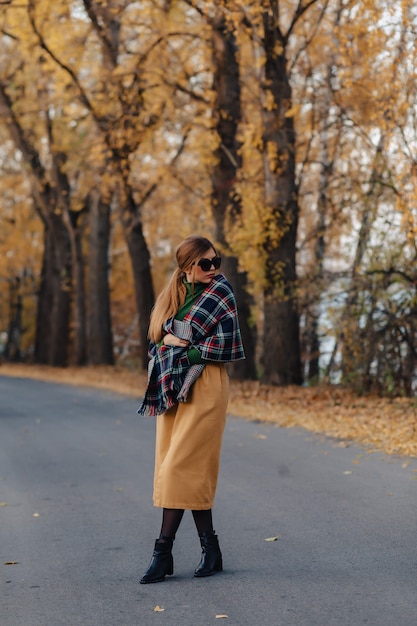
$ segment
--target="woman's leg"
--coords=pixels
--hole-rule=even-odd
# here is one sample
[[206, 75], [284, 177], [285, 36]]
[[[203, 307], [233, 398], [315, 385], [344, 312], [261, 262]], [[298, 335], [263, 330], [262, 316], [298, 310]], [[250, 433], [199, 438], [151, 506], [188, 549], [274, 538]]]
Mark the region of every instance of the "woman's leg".
[[200, 535], [203, 533], [213, 533], [212, 508], [207, 510], [193, 510], [192, 513], [197, 530], [198, 534]]
[[163, 515], [161, 528], [160, 537], [158, 541], [163, 541], [167, 538], [174, 540], [177, 531], [182, 519], [184, 513], [184, 509], [175, 509], [163, 508]]

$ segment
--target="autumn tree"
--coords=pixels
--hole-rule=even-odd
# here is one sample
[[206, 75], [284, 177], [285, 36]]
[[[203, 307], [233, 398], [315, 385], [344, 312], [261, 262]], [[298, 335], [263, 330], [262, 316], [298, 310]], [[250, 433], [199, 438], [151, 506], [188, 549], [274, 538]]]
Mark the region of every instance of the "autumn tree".
[[69, 284], [72, 272], [70, 240], [60, 207], [60, 202], [66, 202], [62, 195], [62, 190], [54, 187], [38, 152], [30, 138], [28, 129], [24, 128], [18, 117], [17, 109], [7, 91], [4, 83], [0, 83], [0, 104], [3, 114], [8, 121], [9, 131], [16, 146], [20, 151], [31, 174], [31, 188], [34, 198], [36, 209], [44, 224], [44, 249], [37, 317], [37, 332], [35, 346], [35, 358], [38, 362], [64, 366], [67, 362], [67, 354], [70, 310], [70, 291]]
[[[107, 170], [114, 176], [113, 193], [115, 193], [117, 185], [123, 206], [122, 219], [131, 256], [136, 290], [136, 299], [139, 312], [142, 345], [146, 345], [147, 321], [153, 301], [153, 292], [149, 261], [149, 254], [143, 234], [140, 217], [129, 179], [129, 156], [140, 140], [134, 131], [142, 103], [139, 70], [128, 76], [129, 90], [124, 76], [120, 77], [116, 72], [120, 41], [119, 35], [121, 26], [119, 16], [125, 7], [120, 7], [109, 3], [83, 2], [84, 6], [101, 49], [100, 77], [92, 76], [94, 91], [97, 85], [99, 90], [94, 96], [83, 84], [76, 71], [66, 59], [64, 50], [55, 48], [48, 40], [48, 19], [44, 20], [40, 27], [38, 14], [44, 11], [42, 3], [31, 0], [28, 6], [31, 25], [41, 47], [46, 51], [50, 58], [68, 77], [78, 92], [80, 103], [85, 107], [100, 133], [104, 145], [103, 149], [108, 151], [108, 156], [104, 160]], [[67, 25], [72, 26], [73, 16], [64, 10], [62, 14]], [[77, 33], [72, 32], [72, 36], [76, 37]], [[109, 201], [103, 198], [104, 204]], [[109, 103], [114, 104], [110, 109]], [[90, 329], [94, 325], [90, 322]]]
[[[410, 195], [414, 155], [411, 146], [415, 141], [413, 119], [415, 115], [415, 99], [409, 90], [410, 46], [416, 9], [409, 2], [394, 10], [381, 2], [373, 7], [365, 7], [354, 18], [358, 36], [363, 33], [369, 15], [373, 14], [377, 27], [372, 38], [359, 39], [355, 50], [349, 53], [355, 57], [364, 46], [370, 63], [364, 63], [360, 70], [351, 68], [358, 76], [358, 84], [363, 88], [372, 85], [373, 63], [377, 62], [386, 79], [372, 100], [372, 108], [352, 110], [351, 117], [374, 152], [368, 163], [369, 177], [362, 190], [361, 223], [358, 234], [348, 295], [342, 318], [342, 337], [340, 342], [343, 376], [363, 390], [374, 389], [411, 394], [416, 363], [416, 332], [412, 321], [415, 301], [415, 232], [414, 197]], [[392, 20], [388, 25], [385, 18], [390, 12]], [[386, 47], [390, 47], [390, 55], [386, 56]], [[404, 99], [404, 90], [409, 96]]]
[[[396, 185], [396, 170], [407, 167], [405, 158], [393, 160], [393, 154], [401, 155], [401, 141], [395, 129], [399, 117], [391, 115], [393, 110], [405, 112], [409, 107], [398, 106], [407, 80], [402, 70], [403, 64], [410, 60], [407, 50], [410, 31], [410, 7], [405, 5], [401, 11], [381, 2], [370, 4], [340, 3], [334, 14], [336, 20], [332, 29], [326, 28], [327, 37], [318, 36], [315, 41], [320, 43], [320, 49], [316, 49], [314, 41], [300, 61], [298, 73], [306, 72], [313, 106], [298, 115], [302, 141], [303, 183], [301, 188], [302, 224], [302, 278], [305, 282], [304, 302], [320, 313], [315, 318], [321, 328], [323, 344], [319, 352], [331, 378], [336, 381], [341, 367], [345, 381], [364, 389], [384, 387], [381, 372], [389, 370], [389, 362], [399, 361], [381, 341], [381, 320], [388, 319], [383, 313], [386, 290], [405, 295], [404, 286], [410, 278], [404, 256], [392, 244], [390, 232], [401, 239], [400, 221], [394, 216], [397, 210], [404, 211], [402, 183]], [[375, 90], [375, 67], [385, 78]], [[318, 231], [320, 235], [321, 264], [312, 247], [318, 243]], [[335, 337], [330, 360], [322, 352], [332, 344], [331, 337]], [[401, 273], [409, 277], [403, 285], [395, 287]], [[311, 252], [311, 269], [305, 273], [307, 260]], [[325, 219], [320, 219], [322, 205], [326, 207]], [[331, 66], [326, 70], [325, 58], [332, 59]], [[402, 335], [412, 339], [410, 329]], [[322, 372], [316, 368], [315, 376]], [[316, 340], [315, 355], [319, 344]]]
[[[259, 98], [259, 114], [247, 124], [248, 134], [243, 127], [243, 133], [260, 151], [263, 187], [263, 207], [257, 199], [260, 229], [257, 233], [256, 243], [263, 269], [260, 279], [262, 308], [262, 381], [271, 384], [299, 384], [302, 380], [299, 335], [299, 316], [297, 298], [296, 246], [299, 215], [298, 190], [296, 172], [296, 134], [294, 120], [296, 109], [291, 86], [292, 72], [299, 49], [308, 46], [325, 11], [328, 3], [316, 2], [299, 3], [294, 8], [291, 3], [273, 1], [257, 4], [234, 3], [240, 10], [240, 24], [250, 41], [252, 49], [252, 63], [255, 68], [255, 85]], [[311, 33], [306, 37], [302, 29], [309, 23]], [[241, 227], [245, 230], [244, 220]]]
[[111, 207], [110, 202], [104, 200], [101, 194], [92, 188], [87, 197], [89, 221], [88, 248], [88, 260], [87, 264], [88, 272], [88, 317], [87, 332], [88, 362], [92, 364], [114, 364], [113, 340], [109, 283], [109, 256], [111, 221]]
[[238, 305], [242, 337], [245, 348], [246, 359], [230, 366], [231, 376], [238, 378], [256, 378], [256, 328], [252, 319], [252, 297], [248, 289], [248, 276], [229, 242], [230, 225], [241, 217], [241, 199], [237, 184], [242, 164], [241, 145], [238, 135], [239, 126], [241, 122], [241, 82], [236, 31], [229, 13], [233, 3], [222, 0], [212, 3], [203, 4], [190, 0], [184, 4], [190, 6], [202, 19], [209, 26], [214, 98], [212, 104], [213, 129], [217, 134], [217, 145], [214, 151], [211, 175], [212, 186], [211, 197], [211, 208], [215, 229], [214, 234], [222, 252], [224, 270], [234, 289]]
[[210, 23], [212, 27], [213, 71], [213, 87], [215, 94], [213, 114], [219, 139], [219, 144], [215, 154], [215, 163], [212, 176], [213, 185], [212, 200], [212, 210], [216, 228], [216, 237], [225, 252], [225, 271], [234, 286], [239, 310], [241, 332], [245, 349], [246, 359], [235, 364], [231, 369], [233, 376], [243, 379], [256, 378], [256, 328], [251, 319], [252, 298], [248, 290], [248, 279], [246, 270], [239, 264], [239, 260], [228, 243], [227, 235], [229, 222], [233, 223], [242, 215], [242, 203], [237, 184], [237, 178], [242, 166], [241, 145], [238, 136], [238, 129], [241, 122], [241, 95], [237, 40], [232, 24], [226, 18], [225, 11], [219, 6]]

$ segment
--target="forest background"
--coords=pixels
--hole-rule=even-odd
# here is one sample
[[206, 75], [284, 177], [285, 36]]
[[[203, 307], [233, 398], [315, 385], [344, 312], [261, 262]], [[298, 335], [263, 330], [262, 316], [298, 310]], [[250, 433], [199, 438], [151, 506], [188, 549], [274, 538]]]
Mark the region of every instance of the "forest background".
[[224, 261], [223, 268], [236, 292], [247, 359], [231, 368], [232, 378], [270, 386], [343, 384], [357, 393], [373, 392], [390, 398], [415, 395], [417, 359], [416, 314], [416, 190], [417, 160], [416, 52], [417, 8], [413, 1], [355, 0], [158, 0], [0, 0], [0, 342], [3, 361], [24, 361], [51, 366], [121, 364], [146, 369], [147, 324], [154, 299], [172, 270], [175, 247], [189, 233], [205, 234], [215, 242]]

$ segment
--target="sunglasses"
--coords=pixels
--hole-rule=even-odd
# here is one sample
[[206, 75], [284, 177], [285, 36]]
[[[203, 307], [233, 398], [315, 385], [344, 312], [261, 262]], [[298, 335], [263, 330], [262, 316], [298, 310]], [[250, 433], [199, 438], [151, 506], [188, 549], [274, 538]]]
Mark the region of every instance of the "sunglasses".
[[210, 270], [212, 266], [216, 269], [216, 270], [220, 268], [221, 264], [221, 257], [220, 257], [215, 256], [213, 259], [201, 258], [197, 264], [204, 272], [206, 272]]

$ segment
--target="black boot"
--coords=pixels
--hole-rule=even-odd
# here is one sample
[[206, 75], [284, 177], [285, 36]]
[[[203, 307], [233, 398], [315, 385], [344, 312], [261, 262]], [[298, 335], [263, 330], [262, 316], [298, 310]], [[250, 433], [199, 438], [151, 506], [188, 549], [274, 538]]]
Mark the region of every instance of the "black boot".
[[173, 539], [168, 537], [162, 537], [155, 541], [155, 546], [151, 561], [149, 566], [142, 578], [140, 580], [141, 584], [160, 582], [164, 580], [166, 575], [173, 575], [173, 559], [172, 555]]
[[202, 555], [201, 560], [194, 574], [195, 577], [204, 577], [213, 575], [223, 570], [222, 559], [222, 554], [219, 545], [218, 539], [214, 532], [209, 533], [200, 533], [200, 541], [202, 549]]

